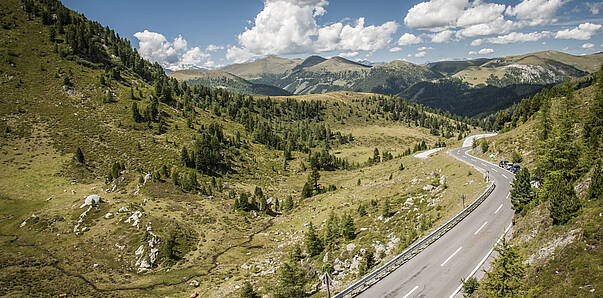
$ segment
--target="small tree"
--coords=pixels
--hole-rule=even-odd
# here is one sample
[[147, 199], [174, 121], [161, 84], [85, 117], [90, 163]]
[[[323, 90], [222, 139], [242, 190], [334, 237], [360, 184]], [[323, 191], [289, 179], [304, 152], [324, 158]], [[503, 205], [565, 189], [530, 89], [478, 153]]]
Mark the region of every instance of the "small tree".
[[516, 151], [513, 151], [512, 154], [512, 162], [515, 163], [521, 163], [523, 161], [523, 157]]
[[359, 267], [359, 276], [363, 276], [367, 273], [368, 273], [371, 268], [375, 265], [374, 252], [374, 248], [370, 247], [365, 250], [364, 254]]
[[489, 147], [489, 145], [487, 141], [485, 140], [487, 139], [482, 139], [481, 146], [482, 153], [486, 153], [488, 151]]
[[588, 198], [592, 200], [600, 199], [603, 193], [603, 177], [601, 174], [601, 161], [599, 160], [596, 165], [594, 169], [593, 175], [591, 179], [591, 181], [588, 192]]
[[318, 170], [318, 169], [313, 167], [312, 170], [312, 171], [309, 177], [309, 181], [314, 192], [319, 193], [320, 191], [320, 186], [318, 182], [320, 178], [320, 174]]
[[354, 221], [352, 217], [349, 214], [345, 213], [342, 218], [341, 229], [341, 233], [344, 238], [345, 239], [349, 241], [355, 238], [355, 230]]
[[278, 279], [274, 289], [274, 297], [280, 298], [299, 297], [305, 297], [305, 291], [304, 287], [306, 282], [306, 277], [304, 273], [301, 269], [297, 261], [291, 258], [283, 263], [279, 269], [278, 274]]
[[309, 181], [307, 181], [304, 185], [304, 186], [302, 190], [302, 195], [301, 193], [302, 198], [308, 198], [312, 196], [313, 194], [312, 187]]
[[308, 230], [305, 236], [306, 251], [310, 256], [314, 256], [319, 254], [322, 252], [323, 248], [322, 242], [317, 235], [317, 234], [311, 222], [309, 224]]
[[253, 288], [253, 287], [249, 281], [246, 281], [243, 285], [240, 296], [242, 298], [257, 298], [262, 297], [256, 293]]
[[386, 218], [391, 216], [390, 203], [388, 198], [386, 198], [383, 203], [382, 214], [383, 217]]
[[463, 285], [463, 293], [467, 296], [471, 296], [479, 287], [479, 283], [476, 277], [471, 277], [466, 280], [463, 279], [461, 280]]
[[503, 236], [501, 243], [495, 248], [499, 255], [492, 264], [492, 270], [486, 273], [486, 280], [481, 284], [487, 297], [522, 297], [521, 285], [521, 280], [525, 270], [518, 252], [516, 248], [510, 245]]
[[77, 147], [75, 154], [75, 157], [78, 162], [84, 165], [85, 161], [84, 155], [80, 147]]

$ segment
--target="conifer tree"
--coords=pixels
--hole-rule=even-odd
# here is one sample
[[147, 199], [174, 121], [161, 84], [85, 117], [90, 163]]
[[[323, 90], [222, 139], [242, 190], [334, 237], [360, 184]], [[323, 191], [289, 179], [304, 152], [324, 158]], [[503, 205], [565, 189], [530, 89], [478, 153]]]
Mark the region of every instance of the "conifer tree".
[[532, 191], [530, 182], [531, 178], [528, 168], [523, 168], [517, 173], [513, 182], [513, 188], [511, 191], [511, 199], [513, 207], [516, 213], [525, 214], [525, 209], [532, 199], [531, 191]]
[[592, 200], [601, 199], [601, 198], [603, 194], [603, 177], [601, 171], [602, 171], [601, 166], [601, 160], [598, 160], [598, 161], [595, 167], [589, 188], [587, 197]]
[[341, 233], [345, 240], [351, 240], [355, 238], [355, 230], [354, 221], [352, 217], [347, 213], [345, 213], [342, 217], [341, 229]]
[[75, 154], [75, 157], [78, 162], [84, 165], [85, 161], [84, 155], [80, 147], [77, 147]]
[[290, 258], [284, 262], [279, 269], [277, 277], [278, 277], [277, 282], [274, 289], [274, 297], [279, 298], [301, 297], [305, 297], [305, 291], [304, 287], [306, 282], [306, 277], [304, 273], [301, 269], [298, 261], [293, 258]]
[[382, 214], [383, 217], [386, 218], [391, 216], [390, 205], [389, 198], [386, 198], [383, 203]]
[[243, 285], [240, 296], [240, 298], [259, 298], [262, 296], [260, 296], [254, 291], [253, 287], [249, 281], [246, 281]]
[[306, 251], [310, 256], [314, 256], [319, 254], [323, 251], [323, 247], [322, 242], [318, 236], [314, 228], [312, 223], [310, 221], [309, 225], [308, 230], [305, 236]]
[[564, 224], [566, 223], [577, 214], [581, 207], [581, 202], [577, 197], [574, 189], [570, 181], [566, 178], [568, 174], [565, 174], [561, 171], [554, 171], [549, 174], [543, 186], [543, 194], [550, 202], [549, 207], [550, 215], [553, 220], [553, 224]]
[[340, 235], [339, 224], [339, 219], [333, 210], [331, 212], [328, 219], [327, 219], [324, 238], [325, 246], [329, 251], [334, 248]]
[[499, 254], [492, 264], [492, 270], [486, 273], [486, 279], [481, 285], [487, 297], [522, 297], [524, 293], [520, 290], [522, 285], [521, 280], [525, 270], [518, 252], [516, 248], [510, 245], [503, 237], [501, 242], [495, 249]]

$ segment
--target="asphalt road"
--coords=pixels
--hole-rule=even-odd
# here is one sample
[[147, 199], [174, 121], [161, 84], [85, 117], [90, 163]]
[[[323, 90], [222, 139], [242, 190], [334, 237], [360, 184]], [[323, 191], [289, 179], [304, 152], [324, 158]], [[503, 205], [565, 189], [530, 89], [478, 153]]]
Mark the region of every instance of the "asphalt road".
[[[489, 177], [496, 182], [496, 188], [484, 202], [451, 230], [427, 248], [393, 272], [360, 294], [359, 297], [452, 297], [460, 290], [461, 280], [474, 274], [486, 263], [490, 262], [489, 256], [494, 246], [503, 233], [510, 227], [513, 215], [509, 193], [514, 175], [498, 166], [467, 154], [471, 147], [450, 150], [448, 153], [460, 160], [473, 166], [483, 173], [489, 170]], [[476, 175], [478, 180], [484, 176]], [[477, 198], [466, 198], [471, 201]]]

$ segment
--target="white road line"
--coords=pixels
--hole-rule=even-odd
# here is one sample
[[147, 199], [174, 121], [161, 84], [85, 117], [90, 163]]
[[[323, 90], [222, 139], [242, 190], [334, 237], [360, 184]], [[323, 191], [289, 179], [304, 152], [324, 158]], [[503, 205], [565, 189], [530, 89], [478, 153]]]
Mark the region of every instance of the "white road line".
[[474, 235], [477, 235], [481, 230], [488, 222], [486, 222], [488, 221], [484, 222], [480, 228], [474, 232]]
[[511, 179], [510, 178], [503, 174], [501, 175], [507, 179]]
[[494, 213], [495, 214], [497, 214], [499, 210], [503, 207], [503, 204], [501, 204], [496, 210]]
[[509, 199], [510, 195], [510, 193], [508, 193], [506, 197], [507, 201]]
[[419, 286], [415, 286], [411, 291], [404, 296], [402, 297], [405, 298], [406, 298], [410, 296], [418, 287]]
[[499, 173], [497, 169], [496, 168], [492, 168], [492, 170], [498, 173]]
[[443, 266], [458, 253], [462, 248], [463, 247], [459, 247], [456, 251], [445, 260], [441, 265], [442, 266]]
[[[466, 279], [468, 279], [473, 276], [488, 258], [491, 254], [496, 246], [498, 245], [504, 236], [508, 231], [512, 225], [512, 223], [510, 223], [505, 230], [496, 243], [483, 258], [472, 271], [467, 277]], [[457, 288], [449, 297], [450, 298], [454, 297], [461, 289], [463, 285], [462, 282]]]

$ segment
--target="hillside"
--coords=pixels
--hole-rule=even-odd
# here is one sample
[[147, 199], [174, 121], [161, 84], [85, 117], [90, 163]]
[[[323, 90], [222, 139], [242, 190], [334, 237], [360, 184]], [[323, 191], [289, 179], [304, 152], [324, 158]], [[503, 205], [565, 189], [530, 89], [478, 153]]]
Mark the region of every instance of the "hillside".
[[219, 70], [183, 70], [169, 73], [168, 76], [184, 82], [191, 86], [209, 86], [213, 88], [223, 88], [231, 92], [235, 93], [255, 95], [257, 94], [262, 95], [275, 96], [290, 95], [290, 93], [280, 88], [268, 85], [252, 83], [239, 77]]
[[[0, 3], [0, 119], [0, 242], [0, 296], [25, 297], [45, 295], [134, 297], [149, 296], [185, 296], [196, 292], [202, 297], [239, 296], [246, 281], [262, 296], [279, 292], [286, 267], [295, 271], [297, 288], [310, 293], [319, 277], [312, 273], [327, 267], [338, 268], [333, 287], [340, 289], [363, 272], [382, 263], [461, 210], [460, 192], [475, 197], [486, 186], [470, 175], [471, 169], [440, 152], [427, 160], [412, 158], [411, 153], [428, 148], [457, 145], [464, 135], [481, 131], [460, 117], [444, 113], [391, 96], [363, 93], [336, 93], [310, 98], [285, 97], [257, 98], [202, 86], [190, 86], [167, 76], [160, 67], [145, 60], [111, 29], [89, 20], [54, 1], [7, 0]], [[320, 252], [311, 251], [304, 245], [311, 223], [325, 246]], [[343, 265], [358, 262], [366, 249], [375, 250], [375, 263], [363, 269]], [[346, 224], [345, 234], [338, 229], [339, 221]]]
[[[603, 111], [603, 72], [599, 71], [593, 80], [595, 84], [581, 88], [576, 82], [555, 86], [523, 101], [511, 111], [507, 110], [498, 113], [496, 125], [502, 133], [488, 140], [488, 150], [475, 149], [484, 159], [490, 154], [496, 154], [498, 160], [509, 160], [520, 164], [532, 174], [528, 180], [539, 181], [539, 187], [528, 187], [528, 192], [519, 191], [511, 196], [516, 212], [511, 243], [517, 248], [525, 272], [519, 277], [521, 293], [529, 297], [557, 296], [580, 297], [598, 297], [597, 291], [603, 286], [603, 278], [601, 246], [603, 240], [601, 228], [602, 196], [601, 169], [603, 141], [600, 133], [603, 129], [600, 116]], [[488, 296], [486, 289], [481, 288], [477, 296]], [[516, 181], [516, 188], [521, 183]]]

